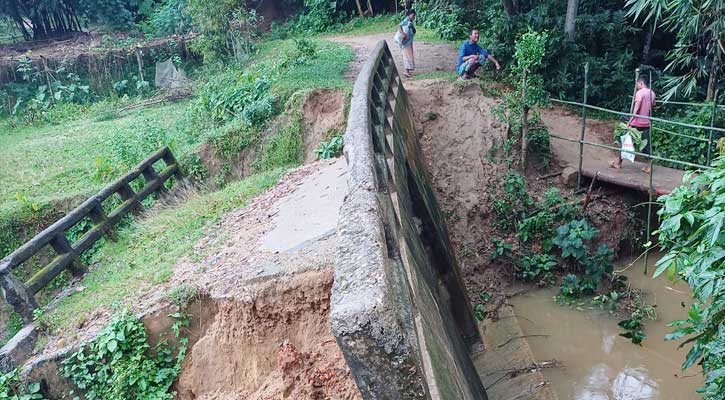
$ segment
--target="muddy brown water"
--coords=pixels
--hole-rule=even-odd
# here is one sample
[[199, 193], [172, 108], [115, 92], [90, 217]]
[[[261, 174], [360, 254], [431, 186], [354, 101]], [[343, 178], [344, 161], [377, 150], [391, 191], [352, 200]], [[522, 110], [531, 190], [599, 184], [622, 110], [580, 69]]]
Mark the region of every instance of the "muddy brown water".
[[[657, 257], [649, 256], [649, 276], [643, 275], [644, 263], [641, 259], [624, 272], [634, 288], [644, 289], [647, 304], [656, 305], [658, 320], [645, 322], [646, 337], [642, 346], [634, 345], [628, 339], [618, 336], [623, 330], [616, 325], [620, 319], [587, 304], [571, 307], [557, 304], [554, 299], [558, 288], [537, 289], [511, 298], [514, 309], [525, 335], [549, 335], [544, 337], [527, 337], [534, 355], [538, 361], [556, 359], [562, 364], [561, 368], [545, 369], [544, 374], [561, 400], [681, 400], [702, 398], [694, 390], [703, 383], [697, 365], [683, 372], [680, 366], [690, 346], [678, 350], [679, 341], [663, 341], [664, 336], [673, 329], [665, 325], [671, 320], [686, 318], [687, 308], [682, 307], [681, 302], [689, 307], [691, 299], [689, 290], [685, 282], [670, 283], [664, 276], [654, 280], [651, 277]], [[625, 268], [629, 263], [622, 263], [618, 268]]]

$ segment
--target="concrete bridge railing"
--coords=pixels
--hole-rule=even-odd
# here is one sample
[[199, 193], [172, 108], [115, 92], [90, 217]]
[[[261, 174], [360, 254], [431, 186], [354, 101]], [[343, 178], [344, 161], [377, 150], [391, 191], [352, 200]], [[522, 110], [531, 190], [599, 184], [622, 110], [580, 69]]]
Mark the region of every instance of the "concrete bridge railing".
[[345, 155], [348, 163], [350, 191], [339, 213], [335, 280], [332, 296], [331, 320], [332, 330], [356, 381], [365, 399], [488, 399], [470, 356], [473, 350], [481, 347], [481, 341], [444, 222], [425, 168], [406, 93], [386, 43], [380, 41], [355, 82], [345, 139]]

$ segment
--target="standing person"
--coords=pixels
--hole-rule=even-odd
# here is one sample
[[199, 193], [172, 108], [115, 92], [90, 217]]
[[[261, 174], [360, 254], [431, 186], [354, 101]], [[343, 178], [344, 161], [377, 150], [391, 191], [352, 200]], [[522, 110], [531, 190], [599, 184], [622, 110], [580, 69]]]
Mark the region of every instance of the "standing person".
[[[635, 102], [632, 112], [634, 115], [628, 120], [627, 127], [633, 127], [641, 132], [642, 140], [646, 140], [646, 145], [640, 152], [649, 155], [651, 154], [651, 147], [649, 131], [650, 131], [650, 120], [652, 107], [655, 107], [655, 93], [649, 88], [649, 84], [645, 76], [641, 75], [636, 82], [637, 90], [635, 96]], [[620, 154], [617, 160], [612, 161], [610, 164], [613, 168], [621, 168], [622, 159]], [[651, 169], [647, 166], [641, 169], [644, 173], [649, 173]]]
[[463, 79], [469, 79], [475, 76], [475, 71], [487, 61], [491, 61], [495, 64], [496, 70], [500, 70], [500, 64], [494, 57], [489, 54], [487, 50], [482, 48], [477, 44], [479, 39], [479, 30], [474, 28], [469, 31], [469, 40], [463, 43], [460, 47], [458, 56], [456, 69], [459, 76]]
[[402, 51], [403, 64], [405, 69], [404, 76], [410, 78], [415, 68], [415, 61], [413, 47], [413, 42], [416, 31], [414, 23], [416, 18], [416, 14], [415, 10], [411, 9], [406, 12], [406, 16], [399, 25], [395, 36], [395, 40], [399, 45]]

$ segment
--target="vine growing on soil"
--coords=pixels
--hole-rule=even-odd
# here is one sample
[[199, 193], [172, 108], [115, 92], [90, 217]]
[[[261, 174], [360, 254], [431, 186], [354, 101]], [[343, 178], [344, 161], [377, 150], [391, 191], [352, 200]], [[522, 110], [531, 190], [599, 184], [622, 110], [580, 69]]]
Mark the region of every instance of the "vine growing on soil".
[[46, 400], [41, 391], [40, 383], [34, 383], [26, 384], [21, 381], [19, 376], [19, 372], [17, 369], [5, 374], [0, 375], [0, 399], [7, 400]]
[[180, 371], [181, 365], [186, 353], [189, 338], [181, 337], [181, 328], [188, 326], [188, 320], [183, 314], [177, 313], [169, 316], [177, 320], [172, 327], [174, 337], [179, 343], [177, 347], [170, 345], [167, 340], [162, 340], [154, 348], [149, 344], [146, 331], [142, 322], [126, 310], [113, 319], [95, 339], [89, 343], [82, 345], [80, 349], [62, 363], [61, 373], [83, 392], [86, 399], [119, 400], [137, 399], [142, 400], [172, 400], [176, 394], [168, 392]]

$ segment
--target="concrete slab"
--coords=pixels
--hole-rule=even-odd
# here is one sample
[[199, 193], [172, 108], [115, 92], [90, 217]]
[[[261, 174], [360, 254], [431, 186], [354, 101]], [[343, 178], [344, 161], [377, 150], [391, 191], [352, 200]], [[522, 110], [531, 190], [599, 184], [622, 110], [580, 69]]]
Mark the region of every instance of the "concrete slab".
[[273, 252], [294, 251], [320, 239], [333, 235], [336, 231], [339, 210], [348, 191], [347, 180], [347, 165], [343, 157], [304, 178], [298, 185], [296, 190], [277, 204], [278, 211], [273, 222], [276, 227], [266, 234], [262, 241], [262, 250]]
[[482, 381], [486, 388], [489, 399], [550, 400], [558, 400], [557, 396], [539, 369], [535, 368], [536, 363], [545, 360], [536, 360], [522, 331], [513, 310], [510, 305], [506, 304], [500, 308], [498, 313], [499, 319], [486, 325], [484, 339], [486, 351], [475, 356], [474, 361]]

